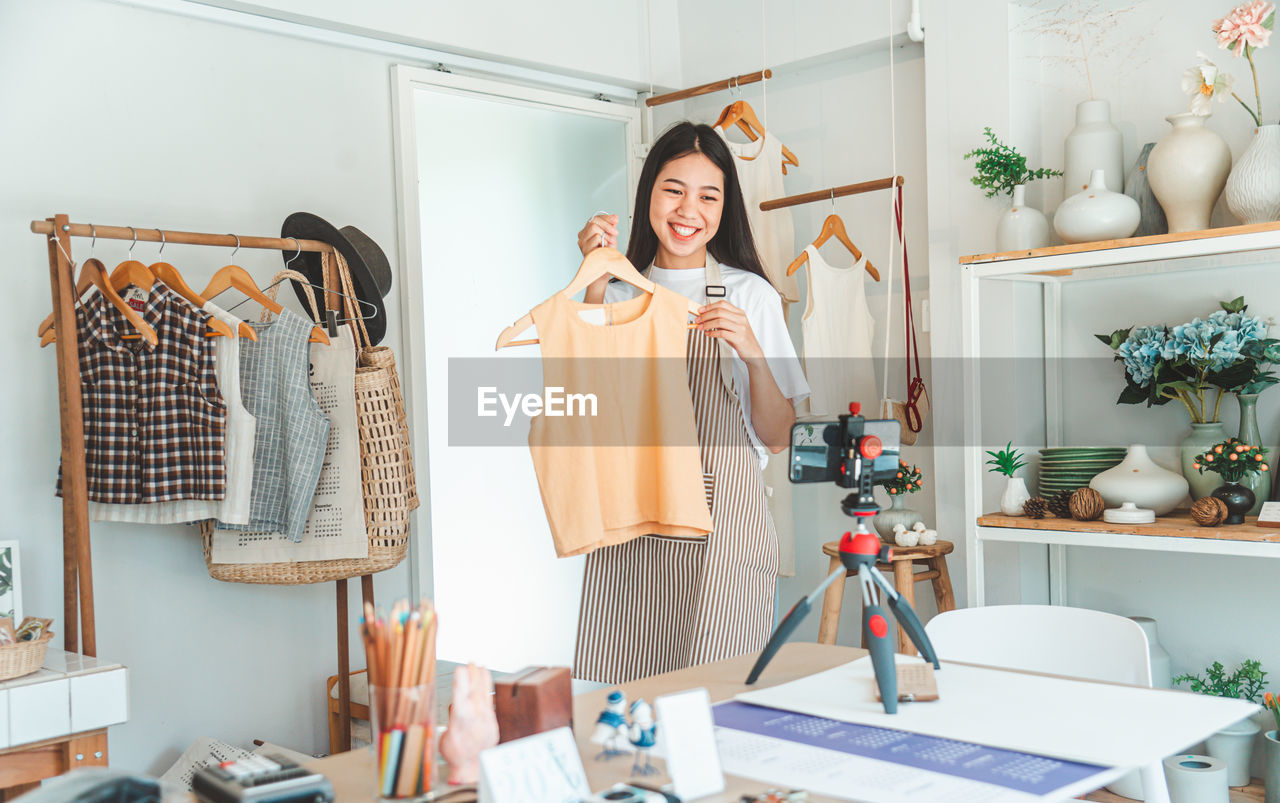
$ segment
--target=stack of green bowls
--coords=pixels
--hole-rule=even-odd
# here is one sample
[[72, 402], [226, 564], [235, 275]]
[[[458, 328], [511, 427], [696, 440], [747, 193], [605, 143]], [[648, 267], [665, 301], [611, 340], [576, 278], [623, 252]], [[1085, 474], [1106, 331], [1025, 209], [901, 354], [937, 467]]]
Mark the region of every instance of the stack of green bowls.
[[1045, 497], [1087, 486], [1094, 476], [1119, 464], [1124, 459], [1127, 449], [1123, 447], [1047, 447], [1040, 450], [1039, 494]]

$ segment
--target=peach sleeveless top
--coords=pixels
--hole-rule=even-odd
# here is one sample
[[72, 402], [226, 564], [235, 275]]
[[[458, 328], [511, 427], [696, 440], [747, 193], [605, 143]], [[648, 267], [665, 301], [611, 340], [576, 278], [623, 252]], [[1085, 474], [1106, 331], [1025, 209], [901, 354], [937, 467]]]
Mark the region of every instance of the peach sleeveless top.
[[[686, 358], [688, 303], [683, 296], [657, 285], [655, 293], [613, 304], [582, 304], [559, 293], [532, 310], [542, 355], [544, 399], [551, 399], [556, 388], [564, 389], [557, 416], [544, 404], [543, 414], [533, 418], [529, 440], [536, 475], [558, 557], [585, 554], [648, 534], [699, 538], [713, 529], [704, 486], [699, 444], [688, 380]], [[587, 322], [579, 312], [604, 309], [605, 326]]]

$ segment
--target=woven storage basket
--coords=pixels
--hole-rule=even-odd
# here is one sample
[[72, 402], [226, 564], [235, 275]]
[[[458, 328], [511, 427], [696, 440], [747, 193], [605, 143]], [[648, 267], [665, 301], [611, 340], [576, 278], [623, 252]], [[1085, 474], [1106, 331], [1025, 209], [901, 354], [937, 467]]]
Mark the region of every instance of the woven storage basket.
[[[409, 533], [409, 513], [419, 506], [408, 444], [407, 424], [392, 352], [388, 347], [366, 347], [361, 350], [354, 382], [362, 471], [362, 485], [369, 550], [368, 558], [255, 564], [217, 564], [212, 562], [212, 522], [201, 522], [202, 548], [210, 576], [221, 581], [259, 584], [294, 585], [340, 580], [378, 572], [397, 566], [407, 553]], [[357, 341], [369, 342], [357, 305], [350, 305], [346, 313], [357, 322]], [[355, 298], [344, 260], [338, 254], [338, 273], [343, 279], [343, 292]], [[282, 275], [307, 281], [294, 271], [282, 271], [276, 278]], [[326, 266], [327, 255], [322, 255], [322, 266]]]
[[22, 641], [10, 645], [0, 646], [0, 681], [5, 681], [23, 676], [35, 672], [43, 665], [49, 644], [54, 634], [47, 632], [34, 641]]

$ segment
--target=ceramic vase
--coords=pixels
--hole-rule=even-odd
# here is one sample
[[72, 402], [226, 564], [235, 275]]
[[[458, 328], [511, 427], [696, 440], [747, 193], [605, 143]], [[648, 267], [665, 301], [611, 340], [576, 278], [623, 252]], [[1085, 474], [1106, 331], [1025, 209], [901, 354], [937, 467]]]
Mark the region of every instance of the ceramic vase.
[[1000, 501], [1000, 509], [1006, 516], [1022, 516], [1024, 511], [1023, 506], [1030, 496], [1023, 477], [1008, 477]]
[[1173, 127], [1156, 145], [1149, 156], [1147, 174], [1148, 181], [1168, 220], [1170, 233], [1208, 229], [1212, 210], [1225, 185], [1231, 166], [1231, 152], [1224, 139], [1205, 125], [1208, 115], [1199, 115], [1188, 112], [1165, 117]]
[[1223, 729], [1210, 736], [1206, 741], [1206, 753], [1210, 756], [1224, 761], [1227, 765], [1227, 784], [1231, 787], [1238, 787], [1248, 785], [1251, 777], [1250, 767], [1252, 758], [1255, 736], [1262, 730], [1251, 718], [1245, 718], [1231, 726]]
[[[1240, 407], [1240, 430], [1237, 437], [1244, 443], [1251, 445], [1262, 445], [1261, 437], [1258, 425], [1256, 409], [1258, 394], [1240, 394], [1235, 394]], [[1245, 515], [1256, 516], [1264, 503], [1270, 496], [1273, 483], [1270, 470], [1244, 476], [1239, 483], [1250, 489], [1255, 495], [1255, 504]]]
[[1275, 730], [1265, 732], [1265, 768], [1264, 772], [1265, 782], [1265, 803], [1280, 803], [1280, 734]]
[[1108, 507], [1119, 506], [1126, 502], [1132, 502], [1141, 508], [1149, 508], [1158, 516], [1166, 514], [1175, 508], [1187, 494], [1187, 481], [1181, 476], [1160, 466], [1151, 459], [1144, 445], [1135, 444], [1130, 446], [1123, 461], [1118, 465], [1093, 477], [1088, 486], [1100, 493]]
[[1140, 220], [1140, 211], [1137, 202], [1124, 194], [1109, 190], [1104, 183], [1104, 169], [1094, 169], [1086, 189], [1064, 200], [1054, 214], [1054, 228], [1066, 243], [1091, 242], [1129, 237], [1136, 229]]
[[1026, 185], [1015, 185], [1013, 194], [1012, 205], [1000, 217], [996, 231], [997, 251], [1003, 252], [1035, 249], [1049, 244], [1049, 228], [1047, 220], [1043, 213], [1036, 209], [1026, 205], [1025, 198]]
[[1080, 192], [1086, 188], [1094, 169], [1103, 169], [1107, 188], [1118, 193], [1123, 191], [1123, 140], [1120, 130], [1112, 124], [1109, 100], [1088, 100], [1078, 104], [1076, 110], [1076, 125], [1064, 140], [1064, 195], [1069, 196]]
[[1264, 223], [1280, 219], [1280, 125], [1268, 124], [1257, 128], [1249, 145], [1231, 169], [1225, 188], [1225, 199], [1229, 210], [1244, 224]]
[[894, 542], [893, 533], [894, 525], [901, 523], [908, 529], [912, 529], [915, 523], [923, 520], [918, 512], [906, 507], [903, 495], [899, 494], [890, 496], [890, 508], [882, 510], [874, 516], [873, 523], [874, 528], [883, 540], [890, 543]]
[[1140, 222], [1133, 236], [1140, 237], [1164, 234], [1168, 232], [1168, 223], [1163, 210], [1151, 189], [1146, 174], [1148, 161], [1151, 150], [1155, 147], [1155, 143], [1147, 143], [1143, 147], [1134, 165], [1126, 176], [1124, 193], [1138, 202], [1140, 213]]
[[1215, 489], [1210, 495], [1223, 501], [1227, 505], [1228, 516], [1222, 523], [1226, 525], [1239, 525], [1245, 523], [1245, 516], [1256, 502], [1255, 494], [1248, 488], [1237, 483], [1226, 483]]
[[1152, 687], [1157, 688], [1169, 689], [1173, 687], [1170, 655], [1159, 641], [1156, 620], [1150, 617], [1140, 616], [1128, 617], [1142, 628], [1147, 638], [1151, 665]]
[[1191, 423], [1191, 432], [1180, 444], [1182, 471], [1189, 484], [1191, 496], [1193, 500], [1207, 496], [1215, 489], [1224, 483], [1221, 477], [1215, 473], [1208, 471], [1201, 473], [1193, 467], [1196, 455], [1203, 453], [1208, 447], [1226, 440], [1227, 436], [1220, 421], [1210, 423]]

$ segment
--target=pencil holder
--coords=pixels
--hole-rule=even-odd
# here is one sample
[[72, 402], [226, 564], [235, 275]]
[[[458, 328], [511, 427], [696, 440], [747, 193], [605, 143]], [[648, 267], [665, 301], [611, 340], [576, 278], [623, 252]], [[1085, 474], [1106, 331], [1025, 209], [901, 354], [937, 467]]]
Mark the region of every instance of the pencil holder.
[[372, 686], [368, 688], [378, 773], [377, 792], [381, 799], [397, 799], [419, 796], [431, 790], [435, 780], [436, 753], [435, 734], [435, 690], [433, 685], [403, 686]]

